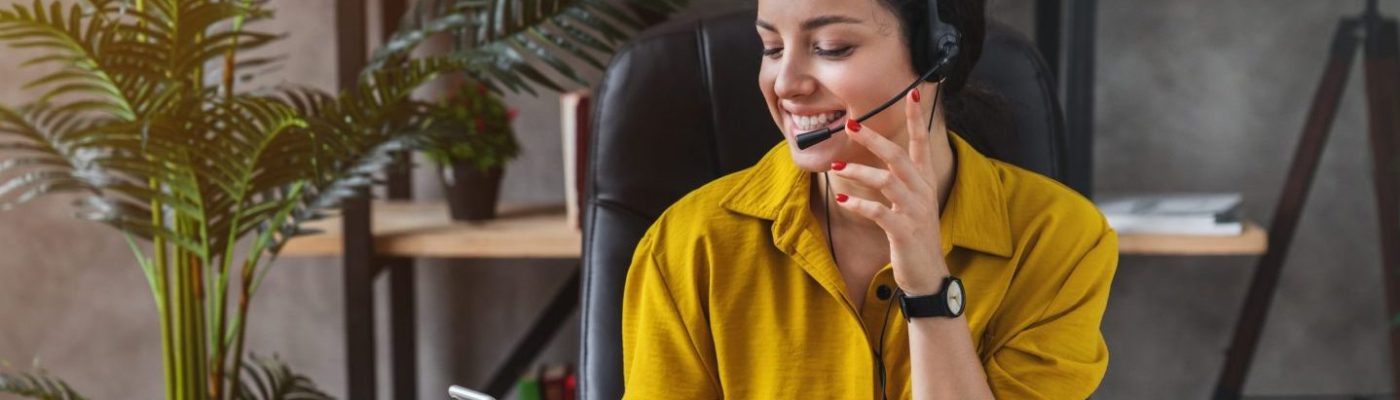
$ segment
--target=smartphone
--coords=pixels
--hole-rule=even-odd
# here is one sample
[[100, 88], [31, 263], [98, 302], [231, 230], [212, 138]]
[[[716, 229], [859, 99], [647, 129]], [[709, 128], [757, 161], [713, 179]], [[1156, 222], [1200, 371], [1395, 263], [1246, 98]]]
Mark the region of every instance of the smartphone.
[[454, 400], [496, 400], [494, 397], [459, 386], [454, 385], [449, 388], [448, 395]]

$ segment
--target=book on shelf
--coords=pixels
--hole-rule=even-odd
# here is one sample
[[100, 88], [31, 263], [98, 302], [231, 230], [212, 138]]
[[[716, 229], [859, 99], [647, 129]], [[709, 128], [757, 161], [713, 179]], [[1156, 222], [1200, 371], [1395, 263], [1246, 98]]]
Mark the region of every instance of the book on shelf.
[[548, 400], [575, 400], [577, 396], [577, 376], [574, 366], [570, 363], [541, 365], [529, 372], [518, 382], [517, 389], [519, 399]]
[[543, 400], [565, 400], [567, 396], [565, 386], [565, 381], [571, 372], [569, 365], [559, 364], [543, 366], [540, 380], [543, 386], [545, 395]]
[[588, 165], [588, 151], [591, 134], [590, 115], [591, 105], [591, 92], [586, 89], [561, 94], [561, 130], [565, 185], [566, 209], [569, 222], [573, 228], [578, 229], [582, 226], [582, 203], [585, 192], [584, 186]]
[[1243, 234], [1244, 225], [1240, 218], [1242, 201], [1242, 195], [1238, 193], [1163, 193], [1159, 194], [1134, 194], [1101, 196], [1095, 203], [1113, 228], [1119, 233], [1130, 234], [1160, 234], [1218, 236], [1230, 236]]
[[577, 373], [571, 366], [563, 382], [564, 390], [564, 395], [563, 400], [577, 400], [578, 394], [578, 380]]
[[544, 399], [540, 383], [536, 374], [528, 374], [520, 380], [517, 385], [517, 393], [516, 398], [519, 400], [542, 400]]

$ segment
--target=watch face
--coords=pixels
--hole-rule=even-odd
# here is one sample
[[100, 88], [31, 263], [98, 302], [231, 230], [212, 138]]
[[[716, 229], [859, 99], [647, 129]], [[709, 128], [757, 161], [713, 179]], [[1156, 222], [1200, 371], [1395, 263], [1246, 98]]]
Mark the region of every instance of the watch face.
[[965, 299], [963, 287], [960, 281], [955, 280], [950, 283], [947, 292], [948, 310], [955, 315], [961, 314], [965, 305]]

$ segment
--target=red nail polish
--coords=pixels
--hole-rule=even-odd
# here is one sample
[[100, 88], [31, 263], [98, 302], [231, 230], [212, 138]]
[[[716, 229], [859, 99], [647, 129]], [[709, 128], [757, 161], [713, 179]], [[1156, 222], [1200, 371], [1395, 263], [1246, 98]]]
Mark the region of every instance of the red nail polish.
[[848, 119], [846, 126], [847, 130], [853, 133], [860, 131], [861, 127], [860, 123], [853, 119]]
[[839, 203], [843, 203], [847, 201], [849, 197], [845, 194], [838, 193], [836, 196], [836, 201]]
[[919, 88], [915, 88], [911, 91], [911, 95], [912, 99], [915, 103], [919, 103], [921, 98], [920, 91], [917, 89]]
[[837, 161], [832, 163], [831, 167], [833, 170], [840, 171], [844, 169], [846, 167], [847, 163], [843, 161]]

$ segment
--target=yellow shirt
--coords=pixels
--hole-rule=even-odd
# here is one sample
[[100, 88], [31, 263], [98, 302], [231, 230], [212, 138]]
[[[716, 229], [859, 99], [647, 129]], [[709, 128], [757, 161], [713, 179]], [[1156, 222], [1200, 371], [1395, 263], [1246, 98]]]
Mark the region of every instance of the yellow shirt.
[[[706, 184], [670, 206], [641, 239], [630, 267], [623, 302], [623, 358], [626, 399], [853, 399], [879, 397], [875, 355], [883, 328], [889, 398], [911, 399], [909, 332], [896, 300], [879, 298], [880, 286], [895, 287], [891, 266], [886, 264], [869, 283], [864, 306], [858, 310], [828, 249], [825, 235], [808, 205], [811, 174], [796, 167], [785, 142], [777, 144], [756, 165]], [[1090, 201], [1047, 177], [983, 156], [955, 134], [949, 134], [957, 162], [952, 191], [940, 217], [942, 252], [952, 273], [964, 281], [970, 332], [993, 392], [1000, 399], [1085, 399], [1095, 390], [1105, 372], [1109, 355], [1099, 327], [1118, 259], [1117, 236]]]

